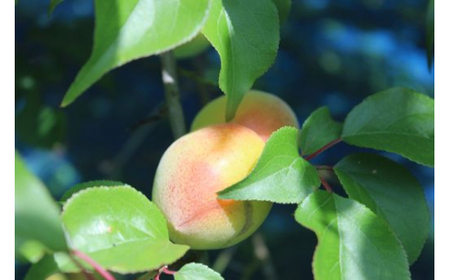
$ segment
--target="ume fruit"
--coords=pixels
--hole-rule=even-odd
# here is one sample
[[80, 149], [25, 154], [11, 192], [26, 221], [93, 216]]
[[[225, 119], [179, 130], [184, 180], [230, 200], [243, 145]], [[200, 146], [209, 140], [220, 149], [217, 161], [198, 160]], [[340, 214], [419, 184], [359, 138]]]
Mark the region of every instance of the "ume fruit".
[[[295, 114], [288, 104], [275, 95], [260, 91], [250, 90], [245, 96], [239, 107], [235, 117], [232, 122], [242, 125], [251, 129], [257, 133], [266, 142], [271, 134], [278, 129], [284, 126], [290, 126], [299, 127]], [[197, 115], [192, 125], [192, 131], [214, 124], [225, 123], [225, 112], [227, 100], [227, 96], [222, 96], [208, 103]]]
[[220, 249], [236, 244], [249, 236], [262, 224], [269, 212], [272, 204], [268, 202], [224, 200], [218, 198], [216, 193], [244, 179], [251, 171], [255, 165], [264, 147], [264, 141], [252, 130], [240, 125], [231, 123], [211, 126], [197, 130], [180, 138], [171, 145], [161, 159], [156, 174], [153, 189], [153, 200], [163, 213], [168, 221], [170, 236], [174, 242], [188, 245], [193, 249]]

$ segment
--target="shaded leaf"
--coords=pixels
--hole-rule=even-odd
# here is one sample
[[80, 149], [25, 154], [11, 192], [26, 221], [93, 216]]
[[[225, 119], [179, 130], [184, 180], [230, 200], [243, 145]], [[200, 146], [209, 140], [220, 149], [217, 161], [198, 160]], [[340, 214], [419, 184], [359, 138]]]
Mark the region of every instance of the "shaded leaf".
[[220, 55], [221, 65], [219, 80], [219, 85], [228, 97], [227, 101], [226, 120], [228, 121], [234, 118], [236, 111], [244, 96], [250, 89], [257, 78], [267, 71], [274, 61], [277, 53], [279, 41], [279, 23], [277, 9], [272, 0], [213, 0], [210, 15], [202, 31]]
[[291, 127], [283, 127], [272, 134], [265, 146], [262, 154], [256, 166], [249, 176], [243, 180], [219, 193], [219, 198], [225, 199], [244, 200], [261, 200], [279, 203], [299, 203], [320, 185], [320, 181], [316, 169], [305, 160], [299, 156], [297, 145], [297, 141], [298, 129]]
[[32, 266], [31, 267], [28, 271], [24, 279], [25, 280], [44, 280], [51, 276], [51, 275], [56, 274], [59, 270], [57, 265], [54, 259], [53, 255], [46, 255], [38, 262]]
[[64, 97], [61, 105], [66, 106], [70, 104], [88, 88], [107, 72], [132, 60], [160, 53], [174, 48], [192, 39], [201, 29], [208, 15], [209, 0], [167, 0], [163, 1], [153, 0], [125, 0], [107, 1], [95, 0], [96, 21], [93, 51], [89, 59], [80, 71]]
[[170, 242], [166, 221], [159, 209], [142, 194], [129, 186], [119, 186], [114, 188], [102, 187], [97, 187], [86, 189], [73, 195], [65, 204], [62, 218], [73, 248], [81, 251], [88, 255], [105, 268], [120, 273], [134, 273], [152, 270], [173, 262], [185, 254], [189, 247], [184, 245], [176, 245]]
[[64, 113], [61, 109], [57, 109], [44, 105], [40, 99], [38, 92], [33, 92], [24, 96], [25, 106], [18, 113], [16, 117], [15, 127], [17, 132], [18, 139], [30, 145], [45, 148], [52, 148], [55, 144], [64, 142], [66, 137], [66, 117]]
[[174, 279], [177, 280], [223, 280], [223, 277], [218, 273], [207, 266], [203, 264], [197, 263], [191, 263], [184, 265], [179, 271], [174, 274]]
[[16, 260], [22, 262], [28, 262], [35, 263], [39, 261], [45, 254], [48, 251], [46, 247], [41, 242], [34, 240], [27, 240], [20, 245], [19, 252], [16, 256]]
[[392, 88], [370, 96], [352, 110], [347, 117], [344, 123], [342, 137], [345, 142], [358, 146], [372, 148], [382, 150], [399, 154], [418, 163], [430, 166], [434, 166], [434, 100], [427, 96], [406, 88]]
[[273, 0], [273, 1], [277, 8], [279, 16], [280, 24], [285, 22], [289, 14], [291, 7], [291, 0]]
[[302, 129], [300, 133], [299, 145], [302, 153], [302, 155], [307, 155], [312, 154], [329, 143], [340, 138], [342, 131], [342, 124], [333, 120], [327, 107], [321, 107], [315, 111], [307, 118], [303, 124]]
[[425, 196], [422, 188], [418, 182], [410, 172], [400, 165], [388, 159], [378, 155], [372, 154], [357, 154], [348, 156], [335, 165], [334, 170], [349, 197], [365, 205], [379, 216], [384, 218], [390, 225], [394, 232], [400, 240], [408, 256], [410, 265], [417, 259], [423, 247], [427, 237], [430, 223], [429, 212]]
[[15, 243], [16, 255], [19, 254], [22, 246], [30, 241], [43, 243], [42, 244], [51, 251], [63, 251], [67, 249], [65, 238], [59, 214], [60, 210], [48, 191], [38, 178], [35, 177], [28, 169], [18, 153], [16, 151], [15, 162]]
[[318, 239], [318, 245], [315, 251], [313, 263], [314, 276], [316, 280], [346, 280], [350, 279], [367, 280], [379, 279], [388, 280], [397, 280], [410, 279], [406, 254], [402, 246], [385, 221], [376, 215], [363, 205], [355, 201], [341, 197], [335, 194], [319, 190], [311, 195], [300, 204], [295, 213], [295, 218], [299, 223], [315, 232]]

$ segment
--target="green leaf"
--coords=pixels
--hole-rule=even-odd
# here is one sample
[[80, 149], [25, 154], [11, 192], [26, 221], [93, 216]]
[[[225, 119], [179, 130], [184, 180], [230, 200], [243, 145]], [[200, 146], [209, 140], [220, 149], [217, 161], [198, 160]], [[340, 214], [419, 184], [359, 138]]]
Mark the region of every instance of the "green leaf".
[[418, 257], [427, 238], [430, 221], [428, 209], [423, 189], [411, 173], [406, 169], [400, 165], [384, 157], [373, 154], [356, 154], [348, 156], [339, 162], [334, 168], [335, 172], [343, 186], [349, 197], [365, 205], [379, 216], [384, 218], [390, 225], [394, 232], [400, 240], [408, 256], [409, 263], [412, 264]]
[[273, 0], [273, 1], [277, 8], [279, 16], [280, 24], [285, 22], [289, 14], [291, 7], [291, 0]]
[[312, 113], [305, 121], [303, 125], [302, 129], [300, 133], [299, 145], [303, 155], [308, 155], [312, 154], [327, 144], [331, 142], [340, 138], [342, 131], [342, 124], [333, 120], [327, 107], [321, 107]]
[[67, 247], [60, 217], [60, 210], [48, 191], [42, 183], [28, 169], [18, 153], [16, 151], [15, 160], [15, 243], [16, 255], [20, 254], [21, 250], [27, 250], [22, 248], [23, 245], [28, 246], [30, 241], [42, 243], [45, 247], [52, 251], [66, 251]]
[[24, 279], [25, 280], [44, 280], [51, 276], [51, 275], [56, 274], [59, 270], [53, 255], [46, 255], [38, 262], [32, 266], [31, 267], [28, 271]]
[[50, 3], [48, 11], [48, 16], [50, 16], [53, 12], [56, 7], [65, 0], [50, 0]]
[[298, 222], [316, 233], [318, 242], [313, 260], [313, 271], [316, 280], [345, 280], [349, 279], [368, 280], [378, 279], [389, 280], [397, 280], [410, 279], [406, 254], [402, 246], [385, 221], [376, 215], [364, 206], [353, 200], [341, 197], [335, 194], [319, 190], [311, 195], [300, 204], [295, 213], [295, 217]]
[[[54, 254], [54, 259], [59, 271], [66, 273], [74, 273], [81, 272], [80, 268], [77, 264], [73, 262], [73, 258], [67, 253], [63, 252], [59, 252]], [[93, 268], [88, 265], [88, 264], [81, 260], [77, 263], [82, 266], [88, 271], [93, 271]]]
[[159, 209], [142, 194], [129, 186], [119, 186], [114, 188], [102, 187], [89, 188], [75, 194], [66, 202], [62, 216], [65, 227], [73, 248], [85, 253], [106, 269], [120, 273], [134, 273], [152, 270], [175, 261], [185, 254], [189, 247], [184, 245], [176, 245], [170, 242], [166, 221]]
[[247, 200], [258, 200], [269, 201], [277, 203], [300, 203], [304, 199], [320, 185], [320, 181], [316, 169], [305, 160], [299, 156], [297, 145], [297, 141], [298, 129], [291, 127], [283, 127], [272, 134], [265, 146], [262, 154], [256, 166], [249, 176], [240, 182], [220, 192], [218, 197], [222, 199]]
[[103, 187], [101, 186], [107, 187], [128, 186], [128, 185], [121, 182], [115, 181], [100, 180], [97, 180], [93, 181], [85, 182], [77, 184], [68, 190], [64, 193], [60, 200], [60, 202], [64, 203], [65, 202], [74, 194], [82, 190], [94, 187]]
[[202, 31], [220, 55], [221, 65], [219, 80], [219, 85], [228, 97], [227, 101], [226, 120], [228, 121], [234, 118], [236, 111], [244, 96], [251, 88], [256, 79], [266, 72], [273, 63], [276, 57], [279, 41], [279, 23], [277, 10], [275, 4], [270, 0], [213, 0], [210, 15]]
[[430, 166], [434, 166], [434, 100], [426, 95], [420, 94], [412, 90], [403, 88], [391, 88], [368, 97], [360, 104], [355, 107], [348, 115], [344, 123], [342, 138], [346, 142], [357, 146], [378, 149], [399, 154], [413, 161]]
[[24, 242], [20, 245], [19, 252], [16, 257], [18, 261], [26, 261], [31, 263], [35, 263], [39, 261], [45, 254], [47, 250], [47, 249], [41, 242], [33, 240], [29, 240]]
[[179, 271], [174, 274], [174, 279], [177, 280], [223, 280], [223, 277], [218, 273], [207, 266], [199, 263], [190, 263], [185, 265], [179, 270]]
[[62, 106], [67, 106], [107, 72], [132, 60], [160, 53], [174, 48], [192, 39], [201, 29], [207, 18], [209, 5], [209, 0], [120, 0], [112, 1], [95, 0], [96, 20], [93, 51], [90, 58], [78, 74], [62, 101]]

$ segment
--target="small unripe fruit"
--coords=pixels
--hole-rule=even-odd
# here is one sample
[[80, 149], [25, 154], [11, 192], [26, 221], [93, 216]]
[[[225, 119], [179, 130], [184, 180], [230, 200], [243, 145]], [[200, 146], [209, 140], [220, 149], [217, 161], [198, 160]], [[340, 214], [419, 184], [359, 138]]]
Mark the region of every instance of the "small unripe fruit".
[[[232, 122], [242, 125], [253, 130], [266, 142], [271, 134], [278, 129], [284, 126], [290, 126], [299, 127], [298, 122], [295, 114], [288, 104], [275, 95], [260, 91], [250, 90], [245, 96], [236, 113], [236, 115]], [[225, 123], [225, 112], [227, 100], [227, 96], [222, 96], [207, 104], [197, 115], [194, 120], [191, 129], [193, 131], [214, 124]]]
[[168, 222], [170, 237], [174, 242], [188, 245], [193, 249], [219, 249], [233, 245], [243, 240], [253, 233], [264, 221], [270, 210], [272, 203], [268, 202], [226, 200], [218, 199], [216, 193], [244, 179], [251, 171], [255, 165], [264, 147], [264, 143], [256, 133], [245, 127], [235, 124], [222, 124], [204, 128], [181, 137], [170, 146], [164, 154], [158, 166], [154, 181], [152, 198], [154, 203], [160, 208]]

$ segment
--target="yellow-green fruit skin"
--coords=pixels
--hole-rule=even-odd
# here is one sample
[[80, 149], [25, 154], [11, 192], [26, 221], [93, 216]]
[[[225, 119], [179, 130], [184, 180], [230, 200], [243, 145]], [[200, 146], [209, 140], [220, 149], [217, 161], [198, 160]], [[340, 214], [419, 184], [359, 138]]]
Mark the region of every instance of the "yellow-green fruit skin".
[[208, 127], [190, 133], [178, 139], [165, 152], [158, 166], [153, 187], [152, 200], [162, 211], [168, 222], [170, 238], [176, 243], [189, 245], [192, 249], [201, 250], [219, 249], [231, 246], [243, 240], [253, 233], [263, 222], [271, 209], [272, 203], [259, 201], [246, 201], [224, 200], [218, 199], [216, 193], [245, 178], [251, 171], [255, 165], [264, 147], [264, 143], [256, 133], [245, 127], [235, 124], [222, 124]]
[[[232, 122], [242, 125], [253, 130], [266, 142], [272, 133], [283, 126], [293, 126], [298, 128], [299, 125], [295, 114], [288, 104], [278, 97], [272, 94], [255, 90], [250, 90], [245, 96], [237, 111], [236, 115]], [[192, 131], [215, 124], [225, 123], [225, 112], [227, 100], [227, 96], [222, 96], [207, 104], [196, 116], [191, 127]]]

